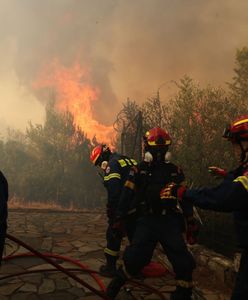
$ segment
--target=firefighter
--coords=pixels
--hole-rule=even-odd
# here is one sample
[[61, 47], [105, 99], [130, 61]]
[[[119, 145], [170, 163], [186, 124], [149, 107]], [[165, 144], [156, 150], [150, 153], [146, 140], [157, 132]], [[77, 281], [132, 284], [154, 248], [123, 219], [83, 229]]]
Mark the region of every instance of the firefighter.
[[234, 155], [237, 161], [237, 168], [223, 176], [223, 180], [216, 188], [189, 189], [177, 184], [172, 183], [163, 190], [163, 192], [169, 200], [176, 197], [182, 200], [181, 202], [191, 203], [203, 209], [207, 209], [216, 211], [233, 212], [234, 223], [239, 244], [242, 250], [241, 262], [233, 292], [231, 299], [234, 300], [243, 300], [248, 299], [248, 115], [243, 115], [234, 120], [224, 131], [223, 137], [232, 143]]
[[3, 254], [5, 241], [5, 237], [7, 229], [7, 219], [8, 213], [7, 209], [8, 193], [8, 183], [5, 177], [1, 171], [0, 172], [0, 266], [1, 264]]
[[[171, 143], [171, 139], [167, 131], [157, 127], [148, 131], [144, 138], [144, 159], [138, 166], [131, 169], [122, 194], [120, 203], [125, 215], [125, 205], [132, 196], [135, 196], [139, 210], [139, 217], [137, 221], [135, 233], [130, 245], [125, 249], [123, 257], [124, 266], [119, 268], [116, 275], [107, 288], [107, 296], [114, 300], [120, 289], [128, 279], [128, 277], [137, 275], [150, 262], [157, 243], [160, 243], [173, 267], [176, 274], [176, 280], [177, 284], [176, 289], [172, 294], [171, 299], [180, 300], [186, 300], [191, 299], [192, 289], [192, 272], [195, 267], [195, 263], [193, 258], [187, 247], [184, 236], [185, 230], [185, 217], [192, 225], [193, 219], [193, 208], [191, 204], [183, 205], [179, 207], [177, 201], [173, 199], [170, 203], [164, 200], [161, 191], [165, 184], [172, 181], [182, 185], [184, 179], [184, 175], [181, 169], [166, 159], [166, 154]], [[119, 210], [118, 214], [123, 215]]]
[[116, 211], [123, 186], [129, 173], [131, 167], [137, 164], [135, 160], [111, 151], [106, 145], [98, 145], [91, 151], [90, 159], [95, 166], [99, 166], [104, 171], [103, 182], [107, 192], [107, 201], [106, 210], [108, 221], [108, 225], [106, 235], [107, 244], [104, 252], [106, 260], [106, 264], [100, 267], [100, 273], [105, 276], [113, 276], [116, 271], [116, 264], [119, 254], [122, 239], [126, 233], [129, 240], [132, 238], [132, 234], [134, 230], [136, 216], [135, 215], [136, 211], [132, 206], [128, 211], [128, 215], [126, 219], [121, 221], [116, 219]]

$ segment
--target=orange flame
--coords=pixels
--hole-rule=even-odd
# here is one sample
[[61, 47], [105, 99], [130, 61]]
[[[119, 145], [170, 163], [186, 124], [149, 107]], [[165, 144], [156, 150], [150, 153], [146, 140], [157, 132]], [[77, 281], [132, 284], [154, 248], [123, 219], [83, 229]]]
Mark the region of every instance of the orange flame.
[[49, 88], [56, 92], [56, 108], [61, 112], [68, 110], [73, 114], [75, 123], [77, 125], [86, 133], [88, 138], [96, 137], [97, 141], [102, 143], [106, 143], [113, 146], [114, 141], [116, 134], [112, 126], [106, 126], [100, 123], [94, 118], [92, 108], [93, 102], [99, 101], [100, 92], [99, 88], [95, 87], [91, 84], [90, 73], [89, 69], [82, 67], [79, 62], [70, 67], [65, 67], [60, 64], [58, 60], [54, 60], [49, 66], [45, 67], [38, 78], [33, 85], [34, 88], [38, 90], [44, 88]]

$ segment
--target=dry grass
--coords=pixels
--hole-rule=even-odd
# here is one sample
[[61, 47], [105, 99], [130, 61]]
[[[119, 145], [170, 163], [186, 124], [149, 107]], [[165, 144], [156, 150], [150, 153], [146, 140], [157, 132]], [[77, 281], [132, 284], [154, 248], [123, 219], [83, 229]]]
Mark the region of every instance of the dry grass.
[[13, 209], [34, 209], [47, 210], [66, 211], [74, 211], [76, 212], [85, 211], [85, 209], [80, 209], [73, 206], [72, 204], [68, 207], [64, 207], [54, 202], [28, 202], [23, 199], [15, 198], [17, 197], [12, 197], [8, 202], [8, 208]]

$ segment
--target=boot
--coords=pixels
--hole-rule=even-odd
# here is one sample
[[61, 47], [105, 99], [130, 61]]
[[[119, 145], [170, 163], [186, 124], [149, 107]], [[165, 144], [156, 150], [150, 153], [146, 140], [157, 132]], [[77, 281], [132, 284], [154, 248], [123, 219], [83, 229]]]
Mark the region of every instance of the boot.
[[107, 264], [100, 266], [99, 271], [102, 276], [111, 277], [115, 276], [117, 270], [116, 268], [116, 264], [117, 258], [116, 256], [112, 256], [108, 254], [105, 254], [106, 259], [106, 263]]
[[108, 299], [114, 300], [117, 295], [119, 292], [121, 288], [125, 283], [127, 280], [128, 279], [126, 275], [123, 271], [122, 268], [121, 268], [116, 271], [116, 275], [112, 280], [108, 286], [107, 288], [106, 295], [110, 298]]
[[170, 300], [192, 300], [192, 288], [186, 288], [178, 286], [177, 286], [175, 291], [171, 294]]

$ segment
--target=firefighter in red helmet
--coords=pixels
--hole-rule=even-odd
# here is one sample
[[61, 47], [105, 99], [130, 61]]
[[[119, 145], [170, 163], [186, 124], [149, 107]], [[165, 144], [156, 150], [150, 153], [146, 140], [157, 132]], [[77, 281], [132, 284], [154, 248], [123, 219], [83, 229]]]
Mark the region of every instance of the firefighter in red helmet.
[[186, 300], [191, 299], [192, 289], [192, 272], [195, 267], [195, 263], [193, 258], [187, 247], [184, 236], [185, 230], [185, 217], [189, 220], [193, 220], [193, 208], [191, 204], [179, 207], [176, 198], [169, 202], [164, 200], [161, 191], [165, 184], [172, 181], [182, 185], [184, 179], [184, 175], [181, 169], [166, 159], [166, 155], [171, 144], [171, 139], [167, 131], [158, 127], [148, 130], [144, 137], [144, 160], [136, 167], [131, 169], [128, 179], [123, 190], [118, 211], [119, 216], [125, 215], [128, 201], [132, 196], [136, 198], [136, 202], [139, 217], [137, 221], [135, 232], [131, 244], [125, 249], [123, 257], [124, 266], [118, 270], [116, 275], [107, 288], [107, 295], [110, 299], [114, 299], [123, 285], [127, 281], [128, 277], [137, 275], [150, 261], [157, 243], [160, 243], [164, 249], [167, 256], [173, 267], [176, 274], [177, 288], [172, 294], [171, 299], [180, 300]]
[[104, 250], [106, 260], [106, 264], [100, 267], [100, 274], [112, 277], [116, 271], [116, 264], [119, 254], [122, 239], [126, 233], [129, 240], [131, 240], [134, 229], [136, 217], [136, 210], [130, 205], [128, 209], [128, 217], [121, 221], [116, 219], [116, 211], [123, 186], [129, 173], [131, 167], [137, 164], [135, 160], [111, 151], [106, 145], [99, 145], [94, 147], [91, 153], [90, 158], [91, 162], [96, 166], [99, 166], [104, 171], [103, 182], [107, 192], [107, 204], [106, 209], [108, 221], [108, 225], [106, 235], [107, 244]]
[[237, 162], [237, 169], [227, 173], [223, 178], [223, 182], [218, 186], [214, 188], [187, 189], [179, 184], [172, 183], [165, 187], [163, 192], [169, 201], [173, 198], [178, 198], [181, 203], [191, 203], [203, 209], [207, 209], [216, 211], [233, 212], [234, 222], [239, 245], [242, 249], [242, 254], [240, 266], [237, 276], [235, 286], [233, 291], [232, 300], [243, 300], [247, 299], [248, 291], [248, 114], [239, 117], [232, 122], [224, 131], [223, 137], [231, 142]]

